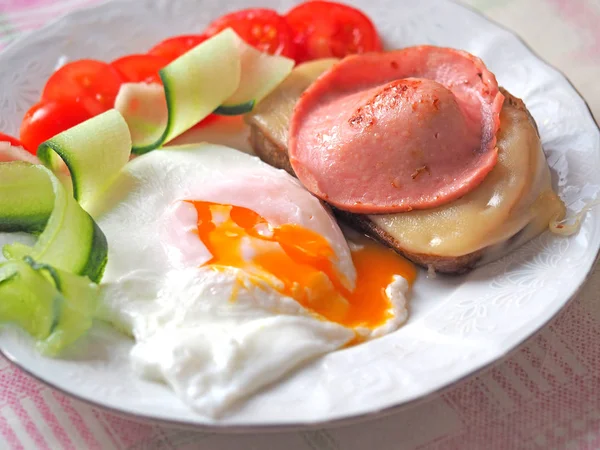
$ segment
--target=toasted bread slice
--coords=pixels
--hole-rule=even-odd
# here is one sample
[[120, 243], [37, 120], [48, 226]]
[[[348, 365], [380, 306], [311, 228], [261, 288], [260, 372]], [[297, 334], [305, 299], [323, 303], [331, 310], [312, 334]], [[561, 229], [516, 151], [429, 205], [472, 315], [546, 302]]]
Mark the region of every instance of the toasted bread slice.
[[[487, 190], [486, 195], [474, 200], [471, 193], [434, 212], [422, 211], [376, 216], [351, 213], [333, 209], [338, 219], [393, 249], [415, 263], [440, 273], [451, 274], [461, 274], [469, 271], [478, 265], [491, 261], [513, 250], [546, 229], [550, 220], [564, 213], [564, 207], [550, 186], [549, 170], [542, 151], [536, 124], [522, 101], [501, 89], [506, 98], [503, 106], [497, 144], [501, 155], [510, 153], [517, 156], [505, 157], [508, 161], [492, 171], [487, 187], [475, 188]], [[251, 128], [250, 142], [257, 156], [272, 166], [282, 169], [294, 175], [287, 153], [287, 127], [295, 101], [306, 87], [317, 77], [301, 66], [293, 80], [287, 80], [250, 115], [245, 119]], [[468, 219], [474, 222], [473, 233], [463, 225], [457, 227], [460, 231], [452, 248], [446, 246], [445, 252], [436, 252], [435, 248], [421, 243], [420, 247], [427, 251], [418, 251], [413, 241], [414, 233], [408, 239], [403, 230], [410, 227], [429, 226], [433, 232], [426, 236], [436, 236], [436, 222], [430, 216], [456, 215], [456, 210], [464, 212]], [[492, 202], [494, 191], [505, 187], [508, 192], [504, 200], [503, 217], [495, 217], [487, 226], [484, 219], [480, 224], [478, 213], [485, 219], [486, 200]], [[453, 222], [446, 217], [441, 221], [444, 227]], [[471, 234], [478, 235], [477, 241], [468, 241]], [[473, 212], [473, 203], [480, 209]], [[324, 69], [318, 66], [317, 75]], [[464, 217], [454, 217], [457, 222]]]

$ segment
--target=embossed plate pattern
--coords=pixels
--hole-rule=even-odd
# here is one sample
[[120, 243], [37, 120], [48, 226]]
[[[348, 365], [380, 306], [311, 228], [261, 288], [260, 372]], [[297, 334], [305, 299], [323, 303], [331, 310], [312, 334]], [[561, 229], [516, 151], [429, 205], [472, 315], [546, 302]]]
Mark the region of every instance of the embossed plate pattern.
[[[592, 266], [600, 245], [600, 210], [589, 212], [578, 235], [564, 239], [547, 233], [507, 257], [463, 277], [427, 279], [423, 272], [415, 287], [409, 323], [394, 334], [363, 345], [330, 354], [303, 368], [282, 382], [262, 392], [216, 423], [191, 412], [164, 386], [139, 380], [131, 374], [126, 355], [132, 342], [106, 326], [98, 325], [78, 348], [61, 360], [46, 360], [35, 353], [28, 338], [8, 327], [0, 333], [0, 350], [20, 366], [51, 385], [88, 401], [141, 417], [173, 421], [188, 425], [265, 426], [308, 424], [358, 416], [409, 402], [443, 387], [496, 360], [548, 321], [577, 291]], [[600, 135], [582, 99], [559, 73], [535, 57], [515, 36], [459, 5], [441, 0], [404, 0], [400, 9], [397, 0], [353, 1], [368, 13], [380, 29], [389, 48], [426, 43], [461, 48], [482, 57], [502, 85], [526, 102], [537, 122], [558, 191], [574, 211], [599, 192]], [[170, 35], [197, 32], [225, 10], [258, 5], [284, 10], [294, 2], [269, 0], [214, 2], [206, 0], [142, 0], [113, 2], [73, 14], [11, 45], [0, 57], [0, 83], [0, 130], [16, 133], [24, 111], [37, 100], [41, 87], [62, 57], [70, 59], [92, 57], [108, 61], [127, 53], [139, 52]]]

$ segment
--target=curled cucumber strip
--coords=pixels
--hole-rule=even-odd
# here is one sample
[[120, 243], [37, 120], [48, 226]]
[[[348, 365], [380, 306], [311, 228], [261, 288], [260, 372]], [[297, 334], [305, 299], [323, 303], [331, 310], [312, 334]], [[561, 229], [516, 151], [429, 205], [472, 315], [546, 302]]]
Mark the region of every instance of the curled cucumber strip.
[[126, 122], [119, 112], [115, 110], [110, 110], [59, 134], [39, 146], [37, 156], [43, 164], [55, 172], [60, 170], [58, 157], [63, 160], [70, 172], [74, 198], [87, 210], [93, 200], [103, 192], [129, 160], [131, 149], [131, 136]]
[[[11, 208], [0, 206], [0, 222], [9, 223], [11, 231], [24, 231], [39, 230], [44, 225], [35, 244], [31, 247], [18, 243], [9, 244], [3, 247], [3, 254], [7, 259], [20, 260], [27, 256], [37, 261], [77, 275], [86, 276], [92, 281], [96, 282], [100, 280], [107, 261], [108, 245], [104, 235], [90, 215], [84, 211], [51, 171], [44, 166], [18, 162], [0, 164], [0, 190], [7, 193], [12, 192], [11, 198], [14, 203]], [[23, 197], [31, 199], [31, 204], [20, 201]], [[19, 180], [31, 180], [32, 182], [24, 184]], [[4, 196], [4, 203], [9, 203]], [[36, 214], [29, 214], [32, 210]]]
[[122, 86], [116, 100], [115, 107], [125, 118], [132, 136], [134, 154], [143, 154], [160, 147], [189, 129], [213, 112], [226, 115], [237, 115], [247, 113], [287, 77], [294, 65], [294, 61], [285, 57], [268, 55], [260, 52], [247, 44], [231, 29], [226, 29], [187, 52], [159, 72], [164, 86], [141, 83], [129, 83]]

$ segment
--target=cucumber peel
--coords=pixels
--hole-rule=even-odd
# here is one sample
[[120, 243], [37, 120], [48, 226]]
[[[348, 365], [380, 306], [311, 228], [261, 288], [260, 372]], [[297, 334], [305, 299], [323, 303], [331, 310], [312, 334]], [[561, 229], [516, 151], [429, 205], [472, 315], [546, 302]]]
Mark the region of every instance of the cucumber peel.
[[256, 103], [255, 99], [250, 101], [229, 106], [225, 106], [223, 105], [218, 107], [214, 112], [215, 114], [227, 116], [232, 116], [245, 114], [252, 111]]

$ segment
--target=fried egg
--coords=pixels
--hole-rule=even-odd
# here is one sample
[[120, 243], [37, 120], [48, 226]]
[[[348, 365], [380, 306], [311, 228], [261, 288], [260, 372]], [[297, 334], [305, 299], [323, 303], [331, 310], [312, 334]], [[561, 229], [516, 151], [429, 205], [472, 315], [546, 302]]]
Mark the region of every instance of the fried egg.
[[93, 213], [109, 242], [109, 259], [102, 285], [102, 316], [136, 339], [130, 355], [134, 372], [147, 379], [167, 383], [185, 403], [202, 415], [221, 416], [231, 405], [279, 379], [308, 360], [335, 350], [389, 333], [397, 328], [407, 319], [407, 292], [415, 276], [414, 266], [393, 252], [364, 238], [346, 239], [329, 210], [286, 172], [270, 167], [257, 158], [223, 146], [203, 144], [156, 151], [130, 161]]

